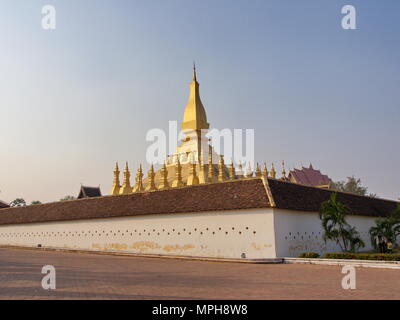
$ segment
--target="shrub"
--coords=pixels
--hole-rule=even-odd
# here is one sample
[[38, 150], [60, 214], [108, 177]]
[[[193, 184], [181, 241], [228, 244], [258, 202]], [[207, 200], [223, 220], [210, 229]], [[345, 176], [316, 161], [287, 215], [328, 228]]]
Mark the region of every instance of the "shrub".
[[386, 254], [376, 253], [326, 253], [323, 258], [330, 259], [345, 259], [366, 260], [371, 260], [390, 261], [400, 261], [400, 254], [396, 253], [394, 254], [384, 253]]
[[301, 254], [300, 253], [299, 258], [319, 258], [320, 255], [318, 253], [312, 252], [305, 252]]

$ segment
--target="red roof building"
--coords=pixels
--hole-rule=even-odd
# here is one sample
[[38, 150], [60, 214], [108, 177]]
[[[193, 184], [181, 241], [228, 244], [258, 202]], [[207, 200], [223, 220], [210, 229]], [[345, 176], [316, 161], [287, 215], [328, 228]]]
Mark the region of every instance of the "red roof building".
[[304, 185], [309, 186], [325, 188], [331, 188], [333, 181], [326, 175], [322, 174], [319, 170], [315, 170], [310, 163], [310, 165], [308, 168], [302, 167], [302, 169], [295, 169], [290, 171], [288, 177], [288, 181], [295, 183]]

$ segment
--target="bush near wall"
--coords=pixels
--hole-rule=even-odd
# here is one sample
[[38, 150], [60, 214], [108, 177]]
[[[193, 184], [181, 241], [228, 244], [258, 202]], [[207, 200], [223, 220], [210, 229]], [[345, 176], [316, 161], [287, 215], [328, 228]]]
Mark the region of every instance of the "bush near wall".
[[387, 254], [373, 253], [326, 253], [323, 258], [330, 259], [345, 259], [366, 260], [372, 260], [391, 261], [400, 261], [400, 254], [397, 253], [393, 254], [385, 253]]
[[301, 254], [300, 253], [299, 258], [319, 258], [319, 254], [314, 252], [306, 252]]

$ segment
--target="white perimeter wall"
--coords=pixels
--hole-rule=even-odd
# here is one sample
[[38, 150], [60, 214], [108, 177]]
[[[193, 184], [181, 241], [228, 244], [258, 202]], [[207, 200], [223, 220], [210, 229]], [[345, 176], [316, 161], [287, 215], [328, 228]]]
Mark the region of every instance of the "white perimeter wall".
[[[275, 249], [274, 216], [272, 209], [251, 209], [253, 210], [229, 211], [223, 211], [203, 213], [152, 215], [148, 215], [132, 217], [83, 220], [0, 226], [0, 245], [7, 245], [37, 247], [40, 243], [42, 247], [103, 251], [192, 256], [204, 257], [241, 258], [243, 252], [247, 258], [271, 258], [276, 257]], [[281, 223], [286, 223], [282, 215]]]
[[[278, 209], [274, 209], [274, 217], [276, 240], [276, 251], [277, 257], [297, 257], [304, 252], [316, 252], [322, 254], [328, 252], [341, 252], [340, 247], [333, 242], [329, 242], [325, 243], [323, 239], [323, 230], [319, 214], [315, 212], [308, 212], [294, 211]], [[361, 237], [364, 240], [366, 247], [360, 250], [364, 251], [372, 249], [369, 233], [370, 227], [375, 225], [374, 221], [377, 217], [358, 216], [352, 215], [347, 217], [347, 221], [351, 226], [355, 226]]]

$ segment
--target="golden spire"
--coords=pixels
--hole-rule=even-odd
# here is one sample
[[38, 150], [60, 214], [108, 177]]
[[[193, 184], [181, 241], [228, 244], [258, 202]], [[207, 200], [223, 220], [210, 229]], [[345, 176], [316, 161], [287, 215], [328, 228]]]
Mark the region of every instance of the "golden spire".
[[255, 173], [256, 177], [261, 177], [262, 174], [261, 171], [259, 164], [260, 163], [257, 163], [256, 168], [256, 169]]
[[120, 194], [128, 194], [132, 192], [132, 189], [130, 183], [130, 172], [128, 166], [128, 162], [126, 162], [126, 164], [124, 172], [124, 177], [123, 184], [120, 190]]
[[270, 173], [271, 176], [274, 180], [276, 177], [276, 171], [273, 163], [272, 162], [272, 167]]
[[135, 186], [132, 191], [135, 192], [139, 192], [144, 191], [143, 180], [143, 173], [141, 163], [137, 171], [136, 178], [136, 182]]
[[155, 174], [153, 165], [152, 163], [150, 170], [148, 172], [148, 185], [146, 187], [145, 191], [153, 191], [157, 190], [155, 183]]
[[209, 183], [213, 183], [216, 182], [216, 178], [214, 172], [213, 160], [212, 153], [212, 148], [213, 147], [209, 146], [208, 164], [208, 181]]
[[286, 180], [286, 176], [285, 165], [284, 161], [282, 161], [282, 174], [281, 172], [282, 176], [281, 179], [284, 180]]
[[206, 183], [208, 182], [207, 175], [206, 167], [203, 159], [203, 152], [200, 159], [200, 166], [199, 179], [199, 183], [202, 184]]
[[118, 162], [116, 162], [116, 165], [114, 171], [114, 178], [111, 193], [111, 195], [118, 195], [121, 187], [119, 178], [120, 172], [118, 165]]
[[231, 163], [229, 167], [229, 178], [230, 180], [234, 180], [236, 179], [235, 168], [233, 161], [232, 159], [231, 162]]
[[185, 109], [183, 121], [181, 126], [182, 130], [188, 129], [191, 130], [195, 130], [208, 129], [209, 127], [205, 110], [200, 98], [199, 87], [199, 83], [197, 82], [196, 69], [194, 64], [193, 69], [193, 77], [192, 81], [190, 85], [190, 93], [189, 100]]
[[172, 187], [183, 187], [184, 185], [183, 181], [182, 180], [182, 169], [179, 158], [177, 155], [177, 160], [175, 170], [175, 178], [173, 182], [172, 183]]
[[262, 174], [265, 178], [268, 178], [268, 173], [269, 175], [266, 163], [264, 163], [264, 166]]
[[220, 155], [219, 167], [218, 178], [218, 182], [224, 182], [225, 180], [224, 171], [225, 167], [224, 160], [224, 156], [222, 155]]
[[253, 177], [253, 172], [250, 165], [250, 161], [248, 167], [247, 171], [246, 178], [250, 178]]
[[161, 178], [160, 179], [159, 189], [165, 189], [169, 188], [168, 177], [168, 172], [167, 167], [165, 162], [163, 165], [163, 166], [160, 171]]
[[240, 162], [239, 160], [238, 171], [237, 175], [238, 179], [244, 178], [243, 166], [241, 162], [241, 160]]
[[196, 168], [196, 164], [194, 160], [194, 155], [190, 164], [190, 172], [187, 181], [187, 185], [198, 185], [199, 183], [199, 178], [197, 175]]

